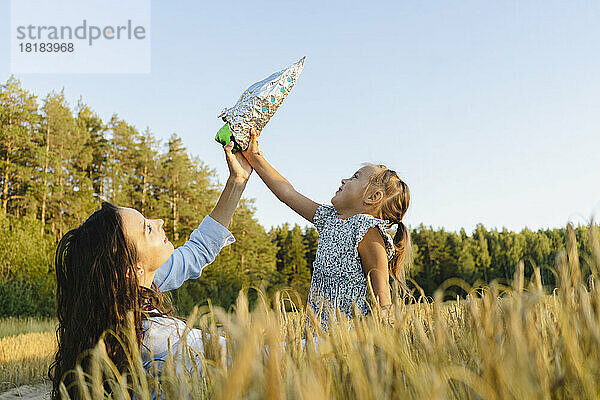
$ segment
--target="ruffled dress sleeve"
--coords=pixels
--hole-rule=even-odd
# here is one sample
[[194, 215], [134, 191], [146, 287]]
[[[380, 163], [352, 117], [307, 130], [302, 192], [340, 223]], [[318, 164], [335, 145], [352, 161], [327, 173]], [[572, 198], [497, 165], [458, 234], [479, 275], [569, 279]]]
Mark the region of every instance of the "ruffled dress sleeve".
[[358, 245], [362, 240], [367, 231], [371, 228], [376, 227], [383, 239], [385, 245], [388, 261], [391, 260], [395, 253], [395, 247], [391, 235], [387, 232], [386, 221], [371, 216], [369, 215], [361, 214], [356, 216], [355, 237], [354, 251], [358, 257]]

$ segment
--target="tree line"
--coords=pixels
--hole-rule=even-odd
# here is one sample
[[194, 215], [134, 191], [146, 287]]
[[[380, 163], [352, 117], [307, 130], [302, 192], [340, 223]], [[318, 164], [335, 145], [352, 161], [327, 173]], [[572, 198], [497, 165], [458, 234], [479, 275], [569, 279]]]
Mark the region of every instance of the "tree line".
[[[221, 188], [214, 170], [188, 152], [180, 137], [174, 133], [164, 142], [155, 137], [150, 128], [140, 130], [115, 114], [105, 122], [82, 99], [74, 106], [68, 105], [63, 91], [54, 91], [42, 99], [23, 88], [19, 80], [11, 76], [0, 88], [0, 230], [3, 240], [0, 244], [0, 315], [53, 315], [54, 284], [53, 255], [56, 244], [63, 234], [80, 224], [105, 200], [120, 206], [133, 207], [149, 218], [163, 218], [165, 230], [175, 246], [182, 245], [203, 218], [214, 206]], [[236, 237], [235, 245], [224, 248], [215, 262], [206, 268], [201, 279], [187, 282], [171, 294], [178, 311], [186, 315], [196, 303], [210, 302], [227, 308], [233, 304], [240, 289], [249, 287], [251, 299], [256, 300], [256, 288], [268, 292], [290, 287], [300, 295], [300, 302], [306, 301], [318, 239], [316, 229], [283, 224], [267, 232], [256, 220], [252, 200], [243, 199], [235, 213], [230, 229]], [[457, 233], [420, 226], [412, 229], [414, 257], [410, 278], [429, 295], [447, 278], [458, 277], [471, 284], [510, 279], [518, 262], [524, 260], [528, 277], [536, 266], [541, 267], [543, 283], [549, 287], [554, 286], [553, 259], [563, 246], [565, 229], [514, 232], [489, 230], [480, 225], [469, 235], [463, 230]], [[588, 227], [578, 227], [575, 232], [582, 240], [588, 233]]]

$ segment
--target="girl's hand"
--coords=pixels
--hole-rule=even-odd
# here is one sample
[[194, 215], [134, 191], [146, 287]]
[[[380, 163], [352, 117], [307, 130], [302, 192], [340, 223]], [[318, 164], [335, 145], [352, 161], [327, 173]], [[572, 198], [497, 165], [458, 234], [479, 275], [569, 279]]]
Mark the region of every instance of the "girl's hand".
[[263, 155], [262, 151], [259, 150], [258, 137], [261, 134], [254, 128], [250, 128], [250, 138], [249, 145], [246, 151], [243, 152], [244, 157], [245, 157], [249, 160]]
[[244, 156], [240, 152], [232, 153], [232, 150], [234, 146], [234, 142], [232, 140], [228, 145], [224, 147], [225, 155], [229, 170], [231, 178], [237, 181], [245, 183], [249, 178], [253, 170], [251, 166]]

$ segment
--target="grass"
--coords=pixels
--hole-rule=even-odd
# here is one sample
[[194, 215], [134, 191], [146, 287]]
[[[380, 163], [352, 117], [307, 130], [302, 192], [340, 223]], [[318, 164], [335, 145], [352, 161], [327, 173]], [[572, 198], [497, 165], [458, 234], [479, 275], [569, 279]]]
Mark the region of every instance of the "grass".
[[[140, 399], [150, 399], [152, 389], [169, 399], [193, 398], [200, 399], [379, 399], [387, 398], [420, 399], [597, 399], [600, 394], [600, 298], [600, 246], [596, 227], [592, 228], [590, 254], [578, 256], [573, 229], [568, 226], [566, 251], [560, 253], [556, 261], [558, 288], [549, 294], [543, 291], [537, 269], [529, 282], [525, 282], [522, 263], [517, 266], [512, 287], [505, 287], [495, 283], [473, 291], [466, 298], [453, 302], [442, 302], [443, 293], [439, 291], [431, 301], [420, 297], [402, 299], [395, 297], [392, 321], [380, 317], [379, 310], [375, 310], [372, 317], [355, 320], [352, 329], [344, 318], [327, 333], [321, 333], [318, 350], [310, 339], [304, 351], [300, 345], [305, 311], [284, 312], [289, 300], [284, 297], [262, 302], [250, 313], [245, 295], [239, 296], [235, 312], [227, 313], [217, 308], [190, 315], [188, 322], [207, 332], [222, 331], [228, 338], [227, 350], [223, 353], [218, 342], [205, 341], [203, 354], [194, 353], [194, 349], [181, 349], [164, 363], [160, 381], [147, 376], [141, 366], [138, 349], [128, 346], [132, 361], [127, 374], [115, 374], [101, 341], [93, 353], [92, 366], [86, 378], [78, 368], [79, 386], [87, 399], [107, 398], [102, 382], [113, 389], [113, 398], [129, 399], [132, 392]], [[198, 361], [198, 369], [195, 363], [183, 363], [190, 356]]]
[[0, 319], [0, 338], [17, 335], [24, 333], [49, 332], [55, 331], [57, 323], [57, 319], [45, 318], [21, 317], [19, 318], [6, 318]]
[[39, 383], [45, 381], [49, 364], [52, 360], [56, 349], [56, 341], [54, 332], [38, 332], [36, 333], [27, 333], [0, 338], [0, 388], [2, 391], [23, 385]]
[[21, 318], [6, 318], [0, 319], [0, 392], [23, 385], [44, 382], [47, 370], [56, 349], [56, 341], [54, 332], [57, 323], [56, 319], [25, 317]]

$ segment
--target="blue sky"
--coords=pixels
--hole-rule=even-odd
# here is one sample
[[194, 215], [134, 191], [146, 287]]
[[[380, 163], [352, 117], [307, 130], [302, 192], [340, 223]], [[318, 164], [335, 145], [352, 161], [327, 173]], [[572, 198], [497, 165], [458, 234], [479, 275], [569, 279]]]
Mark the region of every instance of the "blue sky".
[[[105, 120], [115, 113], [141, 130], [149, 126], [156, 136], [165, 140], [174, 132], [181, 136], [190, 151], [216, 170], [222, 183], [228, 173], [220, 147], [212, 138], [222, 124], [216, 117], [224, 107], [232, 106], [246, 87], [307, 55], [304, 71], [289, 96], [263, 131], [261, 145], [267, 159], [303, 193], [318, 202], [328, 203], [343, 177], [351, 176], [362, 162], [383, 163], [398, 171], [411, 188], [412, 200], [405, 222], [413, 226], [422, 223], [451, 230], [472, 230], [477, 223], [516, 230], [563, 226], [567, 222], [584, 223], [600, 211], [600, 112], [600, 2], [528, 1], [260, 2], [152, 1], [151, 74], [16, 74], [26, 88], [43, 98], [50, 90], [63, 88], [72, 105], [80, 97]], [[285, 222], [305, 224], [304, 220], [277, 200], [255, 175], [244, 195], [256, 199], [258, 221], [268, 228]], [[9, 77], [9, 1], [0, 2], [0, 80]]]

